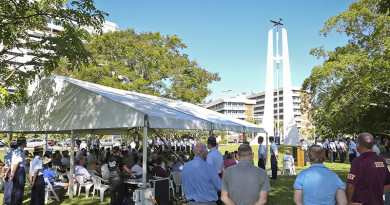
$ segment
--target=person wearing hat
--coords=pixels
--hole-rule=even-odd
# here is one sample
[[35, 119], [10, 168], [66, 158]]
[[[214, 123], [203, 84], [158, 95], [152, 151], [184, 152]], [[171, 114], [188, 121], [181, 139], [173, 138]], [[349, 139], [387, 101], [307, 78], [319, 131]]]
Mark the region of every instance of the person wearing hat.
[[69, 184], [68, 183], [56, 182], [56, 175], [57, 175], [49, 166], [52, 160], [52, 158], [44, 156], [42, 160], [43, 168], [43, 178], [47, 178], [52, 185], [56, 192], [59, 198], [61, 198], [66, 191], [64, 191], [68, 188]]
[[5, 179], [4, 182], [4, 193], [3, 204], [7, 204], [7, 205], [11, 203], [11, 199], [13, 183], [13, 180], [10, 180], [9, 178], [11, 174], [11, 164], [12, 156], [14, 152], [17, 148], [17, 142], [15, 139], [10, 141], [10, 148], [4, 157], [4, 164], [1, 177]]
[[18, 204], [22, 204], [23, 200], [24, 189], [25, 183], [26, 173], [24, 168], [25, 166], [25, 156], [24, 149], [26, 146], [26, 138], [24, 137], [18, 137], [17, 139], [17, 143], [19, 147], [15, 150], [13, 156], [12, 154], [11, 168], [11, 172], [10, 181], [12, 178], [13, 182], [13, 185], [11, 199], [11, 204], [14, 205]]
[[44, 204], [45, 188], [45, 184], [43, 176], [43, 168], [42, 161], [43, 151], [43, 147], [41, 146], [36, 146], [33, 153], [34, 157], [30, 164], [29, 177], [30, 175], [30, 184], [32, 188], [31, 205], [39, 205]]

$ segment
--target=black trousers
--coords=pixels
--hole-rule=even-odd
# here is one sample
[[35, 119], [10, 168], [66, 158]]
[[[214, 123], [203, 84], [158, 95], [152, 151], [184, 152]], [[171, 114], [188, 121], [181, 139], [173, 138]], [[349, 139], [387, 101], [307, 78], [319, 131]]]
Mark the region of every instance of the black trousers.
[[25, 184], [26, 173], [24, 167], [19, 167], [16, 171], [13, 180], [13, 184], [11, 200], [11, 205], [21, 205], [23, 201], [24, 188]]
[[265, 169], [265, 164], [263, 159], [261, 158], [259, 158], [258, 161], [258, 167], [263, 168], [261, 169]]
[[124, 188], [123, 178], [119, 181], [115, 180], [115, 179], [110, 177], [109, 180], [109, 187], [111, 198], [111, 200], [110, 205], [119, 205], [123, 204], [123, 200]]
[[32, 188], [31, 205], [42, 205], [44, 204], [45, 190], [45, 184], [44, 180], [43, 175], [37, 177], [33, 187]]
[[272, 178], [270, 179], [277, 179], [277, 169], [278, 171], [277, 165], [277, 161], [275, 156], [273, 155], [271, 155], [271, 162]]
[[352, 162], [355, 157], [356, 159], [356, 154], [349, 154], [349, 158], [350, 164]]
[[13, 184], [13, 180], [9, 180], [9, 178], [11, 174], [11, 172], [8, 172], [8, 173], [5, 179], [4, 186], [4, 193], [3, 204], [5, 204], [9, 205], [11, 203], [11, 199]]

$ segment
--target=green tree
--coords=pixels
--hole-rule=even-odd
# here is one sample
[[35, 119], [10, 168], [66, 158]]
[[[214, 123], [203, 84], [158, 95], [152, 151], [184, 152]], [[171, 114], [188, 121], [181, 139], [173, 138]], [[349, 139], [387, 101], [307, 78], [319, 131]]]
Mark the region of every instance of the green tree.
[[121, 89], [186, 101], [193, 103], [201, 103], [212, 91], [207, 87], [211, 82], [220, 80], [218, 73], [211, 73], [200, 67], [196, 61], [190, 61], [187, 54], [181, 54], [181, 50], [187, 47], [176, 35], [168, 35], [164, 36], [157, 32], [155, 33], [151, 32], [137, 33], [131, 29], [127, 30], [104, 34], [100, 36], [95, 35], [91, 43], [86, 45], [88, 49], [98, 61], [98, 65], [89, 65], [80, 70], [67, 71], [66, 66], [69, 61], [63, 61], [65, 66], [58, 68], [57, 73], [64, 75], [71, 76], [78, 79], [100, 84]]
[[303, 84], [303, 89], [309, 89], [312, 93], [312, 103], [314, 111], [314, 118], [319, 134], [335, 134], [342, 133], [371, 132], [377, 134], [388, 134], [390, 130], [389, 115], [390, 117], [390, 83], [388, 80], [390, 76], [390, 66], [389, 55], [390, 41], [389, 34], [390, 26], [389, 24], [390, 20], [389, 11], [384, 15], [379, 12], [379, 0], [362, 0], [360, 1], [351, 3], [349, 9], [331, 18], [325, 22], [325, 26], [320, 31], [325, 37], [332, 32], [338, 32], [343, 33], [349, 37], [349, 41], [346, 45], [338, 47], [332, 51], [327, 51], [322, 48], [318, 48], [312, 49], [311, 54], [319, 58], [324, 58], [324, 63], [314, 68], [309, 78], [306, 79]]
[[[20, 104], [26, 101], [27, 88], [28, 84], [34, 80], [38, 74], [48, 75], [57, 67], [61, 59], [67, 59], [69, 69], [81, 68], [82, 64], [88, 64], [90, 60], [91, 55], [84, 46], [84, 40], [88, 40], [90, 36], [88, 32], [80, 27], [88, 27], [94, 29], [100, 34], [101, 28], [104, 18], [107, 14], [95, 8], [93, 0], [87, 0], [71, 1], [67, 4], [67, 0], [41, 0], [37, 1], [23, 0], [14, 1], [0, 0], [0, 109], [3, 105], [10, 106], [13, 104]], [[56, 24], [61, 24], [64, 29], [56, 34], [47, 30], [47, 22], [53, 18]], [[31, 38], [31, 32], [40, 33], [41, 39]], [[17, 90], [13, 93], [9, 93], [5, 88], [13, 88]], [[27, 57], [22, 61], [14, 62], [21, 57]]]

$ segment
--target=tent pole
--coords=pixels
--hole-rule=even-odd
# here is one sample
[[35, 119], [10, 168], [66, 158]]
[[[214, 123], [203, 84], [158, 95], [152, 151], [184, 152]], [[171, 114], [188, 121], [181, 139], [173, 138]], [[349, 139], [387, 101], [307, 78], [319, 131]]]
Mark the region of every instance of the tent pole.
[[266, 140], [265, 138], [266, 144], [266, 152], [267, 154], [265, 155], [267, 156], [266, 159], [266, 170], [268, 174], [269, 163], [268, 162], [270, 161], [268, 160], [270, 156], [269, 157], [270, 153], [267, 153], [268, 152], [268, 147], [269, 143], [268, 139], [269, 141], [268, 137], [268, 133], [266, 133]]
[[210, 125], [211, 128], [209, 132], [209, 137], [213, 137], [213, 124], [211, 123], [210, 122], [211, 126]]
[[48, 136], [46, 130], [44, 136], [45, 134], [45, 149], [48, 150], [48, 139], [47, 141]]
[[71, 144], [70, 161], [70, 171], [69, 188], [69, 198], [72, 199], [73, 199], [73, 195], [74, 195], [73, 191], [74, 183], [73, 179], [74, 169], [73, 170], [74, 166], [74, 132], [75, 131], [71, 130]]
[[[144, 119], [143, 136], [143, 162], [142, 162], [143, 164], [142, 169], [143, 167], [142, 184], [142, 188], [145, 189], [146, 189], [147, 170], [147, 140], [148, 122], [148, 117], [146, 114]], [[142, 194], [141, 199], [145, 197]]]
[[[9, 140], [8, 143], [9, 148], [10, 146], [10, 145], [13, 135], [13, 134], [11, 131], [6, 134], [9, 136], [7, 136]], [[6, 152], [7, 148], [6, 150], [7, 146], [5, 144], [4, 147], [5, 151], [4, 154], [6, 154]]]

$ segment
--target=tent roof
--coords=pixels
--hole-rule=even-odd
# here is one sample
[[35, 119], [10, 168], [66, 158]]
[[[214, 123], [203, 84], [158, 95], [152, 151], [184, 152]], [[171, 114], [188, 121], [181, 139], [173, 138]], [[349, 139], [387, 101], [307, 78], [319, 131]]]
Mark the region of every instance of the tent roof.
[[117, 89], [70, 78], [57, 75], [53, 75], [42, 79], [30, 86], [29, 104], [11, 109], [2, 109], [0, 112], [0, 132], [5, 132], [46, 133], [68, 133], [72, 130], [76, 133], [117, 134], [126, 134], [129, 129], [136, 127], [144, 127], [146, 118], [149, 128], [179, 129], [198, 130], [219, 130], [243, 132], [265, 132], [260, 126], [224, 115], [189, 103]]

